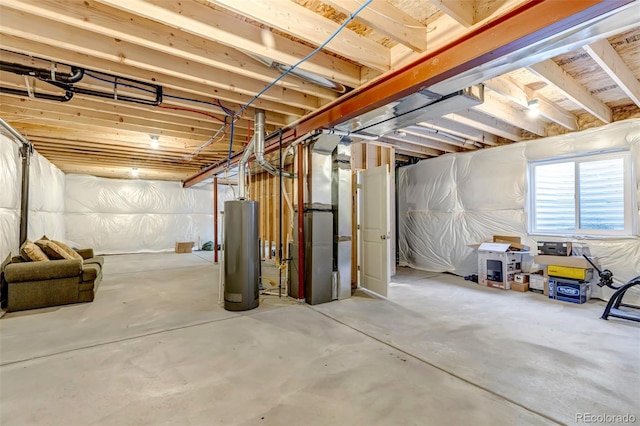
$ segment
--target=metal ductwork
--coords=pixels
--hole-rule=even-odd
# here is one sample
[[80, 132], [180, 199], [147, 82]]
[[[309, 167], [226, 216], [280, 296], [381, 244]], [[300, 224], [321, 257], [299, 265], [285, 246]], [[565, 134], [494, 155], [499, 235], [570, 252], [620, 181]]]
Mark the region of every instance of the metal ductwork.
[[353, 137], [363, 136], [368, 137], [382, 136], [399, 129], [427, 120], [482, 104], [484, 100], [484, 85], [475, 85], [444, 96], [428, 90], [423, 90], [357, 117], [340, 124], [336, 128], [343, 131], [350, 132]]

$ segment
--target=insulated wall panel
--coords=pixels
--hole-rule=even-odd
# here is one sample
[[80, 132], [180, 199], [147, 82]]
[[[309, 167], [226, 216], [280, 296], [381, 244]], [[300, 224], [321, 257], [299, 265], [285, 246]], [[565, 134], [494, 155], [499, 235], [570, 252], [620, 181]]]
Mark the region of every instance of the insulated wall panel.
[[[463, 275], [477, 272], [477, 252], [467, 246], [489, 240], [494, 235], [518, 235], [529, 247], [536, 247], [536, 241], [545, 237], [528, 236], [527, 207], [528, 193], [527, 178], [529, 161], [623, 149], [631, 152], [635, 170], [636, 214], [640, 228], [640, 120], [634, 119], [615, 123], [586, 131], [460, 154], [450, 154], [427, 160], [401, 169], [399, 175], [400, 260], [402, 264], [429, 271], [446, 271]], [[624, 281], [640, 275], [640, 238], [637, 227], [635, 238], [571, 239], [578, 242], [594, 256], [598, 257], [602, 266], [611, 269], [617, 278]], [[607, 288], [598, 296], [607, 299], [611, 293]]]
[[[213, 240], [213, 188], [211, 184], [195, 188], [184, 189], [180, 182], [111, 179], [82, 175], [69, 174], [66, 179], [65, 198], [65, 217], [67, 240], [75, 247], [92, 247], [96, 252], [105, 254], [172, 251], [177, 241], [193, 241], [200, 246], [205, 242]], [[219, 200], [225, 199], [229, 188], [220, 186]]]
[[0, 263], [8, 256], [10, 252], [17, 252], [19, 241], [20, 201], [21, 179], [21, 171], [19, 151], [19, 147], [15, 142], [4, 135], [0, 133]]

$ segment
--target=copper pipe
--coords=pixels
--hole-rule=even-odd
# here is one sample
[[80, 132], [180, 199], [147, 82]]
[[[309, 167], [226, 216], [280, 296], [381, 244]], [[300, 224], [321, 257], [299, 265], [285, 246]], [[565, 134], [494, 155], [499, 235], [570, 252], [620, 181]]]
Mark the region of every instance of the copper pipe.
[[297, 166], [298, 170], [297, 177], [297, 198], [298, 210], [297, 223], [298, 257], [298, 299], [303, 300], [305, 297], [305, 284], [304, 233], [304, 176], [303, 145], [299, 144], [297, 147]]

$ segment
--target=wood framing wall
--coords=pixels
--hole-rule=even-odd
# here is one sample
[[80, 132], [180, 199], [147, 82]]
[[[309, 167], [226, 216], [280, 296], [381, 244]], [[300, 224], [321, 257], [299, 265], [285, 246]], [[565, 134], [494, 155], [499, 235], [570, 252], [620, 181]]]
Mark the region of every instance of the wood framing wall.
[[[381, 145], [374, 142], [352, 143], [351, 167], [353, 175], [352, 182], [352, 240], [353, 244], [352, 263], [352, 287], [357, 287], [358, 258], [357, 219], [357, 173], [367, 169], [388, 164], [391, 178], [390, 184], [391, 190], [391, 224], [392, 238], [391, 263], [393, 272], [395, 264], [395, 149], [389, 146]], [[259, 201], [259, 233], [261, 241], [262, 259], [278, 261], [278, 246], [279, 218], [280, 212], [278, 203], [279, 191], [279, 178], [266, 172], [251, 175], [248, 193], [251, 200]], [[283, 179], [283, 247], [284, 258], [289, 258], [288, 243], [293, 240], [294, 224], [293, 206], [295, 205], [294, 190], [295, 179]], [[288, 165], [285, 169], [290, 172], [295, 172], [293, 165]]]
[[[261, 248], [262, 258], [279, 262], [278, 255], [278, 237], [280, 228], [279, 191], [279, 177], [263, 172], [251, 176], [248, 192], [250, 199], [259, 202], [259, 233], [261, 241]], [[293, 191], [294, 179], [283, 178], [283, 198], [282, 205], [283, 217], [282, 224], [283, 230], [282, 234], [283, 254], [285, 259], [289, 257], [288, 248], [288, 243], [293, 240], [293, 205], [286, 200], [293, 202]], [[286, 171], [293, 172], [293, 165], [289, 165], [284, 167]]]

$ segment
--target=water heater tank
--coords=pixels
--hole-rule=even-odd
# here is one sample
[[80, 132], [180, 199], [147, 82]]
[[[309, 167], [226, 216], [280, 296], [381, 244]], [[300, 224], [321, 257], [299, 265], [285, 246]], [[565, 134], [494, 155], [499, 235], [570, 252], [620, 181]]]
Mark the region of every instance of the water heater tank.
[[258, 222], [259, 217], [258, 202], [247, 200], [233, 200], [225, 202], [224, 240], [225, 253], [224, 272], [225, 283], [224, 292], [224, 309], [232, 311], [241, 311], [253, 309], [259, 306], [260, 254], [259, 245]]

